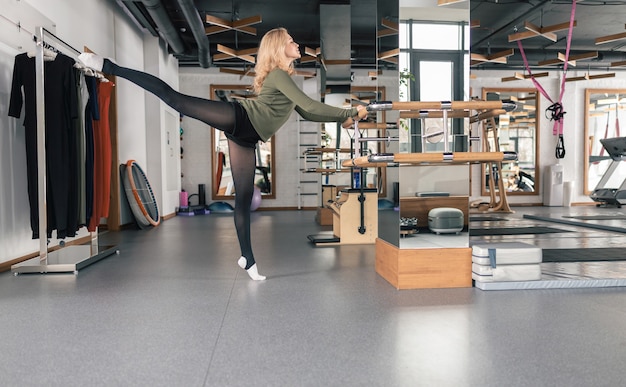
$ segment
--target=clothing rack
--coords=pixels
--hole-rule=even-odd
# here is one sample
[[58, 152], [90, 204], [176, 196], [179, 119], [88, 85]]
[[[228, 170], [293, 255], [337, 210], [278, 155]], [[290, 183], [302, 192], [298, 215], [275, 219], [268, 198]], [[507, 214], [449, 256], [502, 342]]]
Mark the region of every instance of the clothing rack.
[[39, 233], [40, 245], [39, 256], [29, 260], [13, 265], [11, 269], [14, 274], [27, 273], [71, 272], [76, 275], [79, 270], [108, 256], [119, 253], [115, 246], [100, 246], [98, 242], [97, 229], [90, 233], [90, 244], [65, 246], [61, 243], [62, 248], [48, 253], [47, 238], [46, 168], [45, 129], [45, 99], [44, 86], [45, 82], [44, 61], [44, 48], [54, 47], [58, 51], [58, 47], [49, 45], [51, 41], [64, 48], [63, 53], [76, 60], [81, 52], [70, 45], [43, 27], [39, 26], [33, 38], [36, 44], [35, 68], [36, 76], [37, 129], [38, 195]]

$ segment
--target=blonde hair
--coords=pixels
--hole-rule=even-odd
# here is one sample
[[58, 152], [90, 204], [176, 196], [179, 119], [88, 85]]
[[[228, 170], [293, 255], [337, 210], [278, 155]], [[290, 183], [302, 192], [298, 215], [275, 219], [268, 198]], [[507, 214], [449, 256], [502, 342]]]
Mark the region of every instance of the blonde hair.
[[290, 37], [288, 31], [284, 28], [280, 27], [268, 31], [263, 37], [260, 43], [255, 66], [255, 77], [253, 85], [254, 91], [259, 94], [265, 79], [272, 70], [279, 68], [285, 71], [290, 75], [294, 73], [293, 59], [289, 58], [285, 55], [285, 48], [289, 41]]

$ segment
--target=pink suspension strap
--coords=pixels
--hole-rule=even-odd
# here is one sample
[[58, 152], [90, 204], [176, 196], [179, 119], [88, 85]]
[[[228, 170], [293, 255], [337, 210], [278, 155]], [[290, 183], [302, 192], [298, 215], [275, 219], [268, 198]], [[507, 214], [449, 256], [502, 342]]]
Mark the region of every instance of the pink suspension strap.
[[545, 90], [536, 80], [532, 74], [524, 51], [522, 45], [521, 40], [517, 41], [518, 47], [522, 56], [525, 68], [530, 76], [533, 83], [543, 96], [553, 104], [547, 108], [546, 111], [551, 113], [549, 119], [554, 121], [553, 131], [553, 135], [559, 136], [555, 152], [556, 159], [562, 159], [565, 155], [565, 149], [563, 139], [563, 117], [566, 113], [563, 108], [562, 104], [562, 100], [565, 90], [565, 83], [566, 79], [565, 74], [567, 71], [572, 34], [575, 16], [576, 0], [573, 0], [568, 33], [564, 66], [563, 67], [563, 76], [561, 82], [561, 86], [559, 98], [557, 102], [553, 101]]

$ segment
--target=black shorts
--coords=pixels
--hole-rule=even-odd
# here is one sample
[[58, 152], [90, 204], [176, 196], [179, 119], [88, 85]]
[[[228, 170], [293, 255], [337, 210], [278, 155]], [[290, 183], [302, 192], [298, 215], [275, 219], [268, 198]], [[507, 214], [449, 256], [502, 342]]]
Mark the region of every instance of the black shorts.
[[262, 140], [250, 121], [247, 112], [240, 103], [234, 101], [229, 103], [231, 103], [235, 111], [235, 126], [234, 133], [232, 134], [225, 133], [225, 136], [230, 140], [241, 146], [251, 148], [256, 148], [257, 143]]

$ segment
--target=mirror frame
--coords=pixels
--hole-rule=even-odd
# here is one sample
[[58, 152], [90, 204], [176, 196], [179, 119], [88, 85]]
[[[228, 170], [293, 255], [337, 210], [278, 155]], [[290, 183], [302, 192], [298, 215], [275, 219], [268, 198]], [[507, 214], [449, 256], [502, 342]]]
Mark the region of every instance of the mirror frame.
[[584, 124], [583, 155], [584, 153], [583, 162], [583, 195], [590, 195], [593, 191], [593, 189], [588, 189], [589, 179], [589, 169], [592, 144], [590, 144], [590, 120], [591, 116], [590, 113], [591, 103], [590, 99], [592, 94], [608, 94], [612, 95], [617, 94], [626, 94], [626, 89], [605, 89], [607, 88], [599, 89], [589, 88], [585, 90], [585, 113]]
[[[234, 195], [222, 195], [218, 194], [219, 188], [217, 185], [216, 176], [217, 156], [215, 151], [216, 147], [215, 140], [215, 134], [218, 130], [212, 127], [211, 128], [211, 174], [212, 188], [211, 192], [213, 200], [234, 200]], [[231, 84], [210, 84], [210, 99], [216, 100], [216, 91], [222, 90], [229, 91], [234, 91], [239, 90], [247, 92], [251, 91], [251, 85]], [[270, 176], [271, 193], [262, 195], [263, 199], [276, 199], [276, 168], [272, 168]], [[275, 167], [275, 136], [273, 136], [269, 139], [271, 146], [271, 152], [270, 165]]]
[[[486, 101], [487, 94], [491, 92], [498, 93], [534, 93], [536, 97], [534, 106], [535, 112], [535, 123], [534, 132], [535, 136], [534, 153], [534, 192], [516, 191], [507, 191], [505, 195], [534, 196], [539, 195], [541, 182], [540, 175], [539, 160], [539, 149], [540, 139], [539, 120], [537, 113], [540, 108], [539, 93], [537, 89], [532, 87], [528, 88], [515, 88], [493, 87], [482, 87], [482, 99]], [[487, 181], [486, 174], [483, 167], [480, 172], [481, 174], [481, 196], [490, 196], [490, 191], [487, 190]]]

